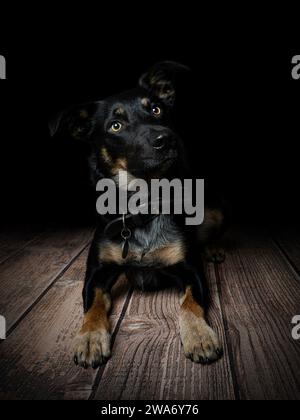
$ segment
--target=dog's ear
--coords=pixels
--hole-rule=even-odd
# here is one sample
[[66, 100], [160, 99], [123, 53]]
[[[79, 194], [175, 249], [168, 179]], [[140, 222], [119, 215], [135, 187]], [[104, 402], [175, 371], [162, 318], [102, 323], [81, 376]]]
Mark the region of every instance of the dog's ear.
[[102, 102], [94, 102], [85, 104], [73, 106], [59, 113], [55, 116], [49, 121], [49, 127], [50, 135], [53, 136], [57, 133], [62, 132], [66, 132], [74, 138], [80, 140], [86, 140], [88, 141], [96, 120], [97, 116], [100, 115], [101, 107]]
[[176, 77], [181, 73], [189, 71], [189, 68], [181, 64], [174, 62], [169, 61], [165, 61], [156, 64], [147, 72], [141, 76], [139, 82], [139, 86], [147, 90], [154, 96], [155, 96], [164, 102], [169, 105], [173, 105], [175, 98], [175, 87]]

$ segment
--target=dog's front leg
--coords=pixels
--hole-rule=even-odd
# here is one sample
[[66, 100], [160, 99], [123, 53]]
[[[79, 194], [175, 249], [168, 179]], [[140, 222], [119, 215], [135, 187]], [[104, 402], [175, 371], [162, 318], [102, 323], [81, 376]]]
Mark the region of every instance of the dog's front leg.
[[176, 277], [184, 293], [180, 303], [179, 323], [181, 340], [186, 357], [197, 363], [207, 364], [217, 360], [222, 354], [222, 348], [219, 342], [217, 335], [207, 323], [205, 319], [203, 285], [198, 272], [195, 268], [186, 264], [179, 264], [172, 269], [173, 273], [177, 272]]
[[111, 356], [111, 341], [108, 315], [111, 305], [110, 289], [121, 273], [119, 267], [111, 265], [100, 265], [96, 268], [88, 268], [85, 284], [83, 291], [84, 309], [84, 317], [83, 324], [75, 339], [75, 346], [74, 359], [75, 363], [85, 368], [92, 367], [95, 369], [105, 362]]
[[221, 356], [222, 352], [217, 335], [207, 323], [205, 319], [204, 309], [197, 301], [194, 295], [193, 289], [193, 285], [187, 285], [186, 288], [185, 293], [181, 301], [181, 304], [179, 320], [181, 340], [182, 342], [185, 355], [193, 361], [197, 363], [210, 363], [216, 360]]

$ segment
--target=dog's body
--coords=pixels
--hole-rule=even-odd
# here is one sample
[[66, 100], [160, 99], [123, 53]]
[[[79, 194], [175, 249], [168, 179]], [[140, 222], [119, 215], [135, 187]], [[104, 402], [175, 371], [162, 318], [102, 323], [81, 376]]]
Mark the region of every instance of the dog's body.
[[[143, 289], [153, 289], [175, 284], [183, 291], [179, 320], [181, 338], [185, 354], [195, 362], [208, 363], [218, 359], [222, 352], [216, 335], [207, 324], [204, 317], [204, 299], [203, 286], [204, 276], [199, 247], [195, 246], [199, 238], [203, 245], [221, 230], [224, 218], [220, 210], [206, 208], [204, 222], [198, 231], [185, 225], [182, 217], [172, 215], [160, 214], [153, 216], [142, 215], [138, 216], [129, 215], [101, 216], [90, 250], [83, 293], [84, 307], [84, 320], [82, 328], [76, 338], [74, 362], [84, 367], [91, 366], [95, 368], [107, 360], [111, 355], [108, 315], [111, 306], [110, 290], [122, 273], [131, 281]], [[103, 101], [74, 108], [61, 116], [56, 122], [52, 132], [57, 131], [58, 125], [64, 125], [75, 138], [90, 140], [93, 152], [91, 162], [92, 177], [95, 183], [102, 178], [116, 179], [119, 171], [126, 171], [130, 179], [140, 178], [149, 183], [153, 178], [182, 179], [189, 176], [185, 162], [184, 147], [170, 125], [170, 115], [174, 100], [174, 75], [184, 67], [174, 63], [165, 62], [155, 66], [141, 78], [139, 88]], [[118, 188], [125, 188], [119, 184]]]

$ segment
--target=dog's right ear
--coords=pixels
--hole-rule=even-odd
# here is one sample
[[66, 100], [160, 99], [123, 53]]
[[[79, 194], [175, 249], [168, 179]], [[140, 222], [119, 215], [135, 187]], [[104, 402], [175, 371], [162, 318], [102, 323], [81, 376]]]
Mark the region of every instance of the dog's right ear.
[[139, 82], [140, 87], [145, 89], [168, 105], [173, 105], [175, 98], [175, 82], [179, 74], [189, 72], [189, 68], [179, 63], [174, 62], [170, 61], [164, 61], [156, 64], [140, 77]]
[[94, 102], [85, 104], [73, 106], [59, 113], [55, 116], [49, 121], [49, 127], [50, 135], [53, 136], [58, 133], [65, 132], [72, 136], [73, 138], [81, 140], [86, 140], [88, 141], [96, 120], [97, 116], [100, 112], [101, 108], [101, 102]]

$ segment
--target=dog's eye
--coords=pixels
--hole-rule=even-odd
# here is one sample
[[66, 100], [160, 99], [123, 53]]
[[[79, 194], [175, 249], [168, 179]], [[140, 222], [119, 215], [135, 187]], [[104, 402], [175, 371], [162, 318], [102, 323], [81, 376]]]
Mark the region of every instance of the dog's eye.
[[110, 130], [115, 133], [119, 132], [122, 128], [123, 127], [122, 123], [118, 122], [113, 122], [111, 125]]
[[162, 111], [161, 108], [157, 106], [153, 106], [155, 107], [152, 107], [152, 113], [156, 116], [162, 115], [161, 114]]

